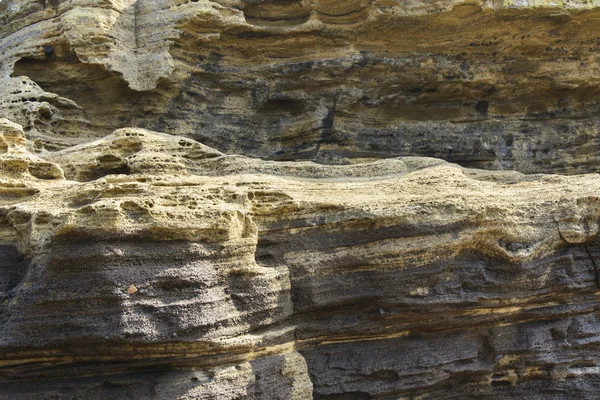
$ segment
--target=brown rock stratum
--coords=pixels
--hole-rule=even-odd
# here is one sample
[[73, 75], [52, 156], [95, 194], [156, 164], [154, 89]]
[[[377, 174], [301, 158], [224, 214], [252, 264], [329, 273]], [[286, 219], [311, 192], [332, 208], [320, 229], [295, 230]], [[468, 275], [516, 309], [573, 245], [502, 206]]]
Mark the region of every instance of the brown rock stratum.
[[0, 399], [350, 399], [600, 399], [600, 4], [598, 0], [554, 2], [546, 0], [463, 1], [377, 0], [0, 0]]

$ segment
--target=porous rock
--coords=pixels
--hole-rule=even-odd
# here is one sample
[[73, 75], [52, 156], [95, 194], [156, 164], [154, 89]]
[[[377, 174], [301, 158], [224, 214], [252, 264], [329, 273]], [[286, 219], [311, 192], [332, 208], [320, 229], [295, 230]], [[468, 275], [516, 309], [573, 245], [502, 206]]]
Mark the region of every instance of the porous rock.
[[600, 178], [598, 171], [598, 2], [495, 1], [235, 0], [0, 0], [0, 399], [500, 399], [595, 399], [600, 381]]
[[157, 0], [5, 0], [0, 7], [0, 114], [22, 125], [40, 148], [61, 149], [109, 135], [114, 129], [134, 126], [189, 137], [228, 154], [240, 154], [276, 160], [311, 160], [330, 165], [401, 156], [431, 156], [474, 168], [516, 170], [527, 173], [577, 173], [598, 172], [598, 60], [598, 0], [554, 2], [543, 0], [505, 1], [289, 0]]

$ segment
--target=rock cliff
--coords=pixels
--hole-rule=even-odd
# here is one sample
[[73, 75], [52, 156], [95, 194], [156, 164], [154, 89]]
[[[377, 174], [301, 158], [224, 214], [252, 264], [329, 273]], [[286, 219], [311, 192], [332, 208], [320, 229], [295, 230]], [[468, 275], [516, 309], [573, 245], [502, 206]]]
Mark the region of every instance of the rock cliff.
[[600, 399], [600, 130], [600, 2], [579, 1], [265, 0], [0, 0], [0, 399], [357, 399]]

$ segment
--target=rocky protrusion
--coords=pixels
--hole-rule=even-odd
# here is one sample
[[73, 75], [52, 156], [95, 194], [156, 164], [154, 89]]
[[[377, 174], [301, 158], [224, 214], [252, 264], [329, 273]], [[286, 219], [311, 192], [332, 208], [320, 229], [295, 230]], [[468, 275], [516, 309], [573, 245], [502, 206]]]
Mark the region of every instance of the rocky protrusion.
[[19, 151], [23, 150], [26, 142], [23, 130], [21, 126], [4, 118], [0, 118], [0, 154], [6, 153], [10, 151], [12, 152]]
[[56, 164], [47, 161], [32, 154], [26, 150], [26, 141], [24, 132], [21, 126], [6, 119], [0, 119], [0, 170], [2, 173], [2, 177], [18, 178], [55, 179], [64, 179], [64, 174], [61, 168]]

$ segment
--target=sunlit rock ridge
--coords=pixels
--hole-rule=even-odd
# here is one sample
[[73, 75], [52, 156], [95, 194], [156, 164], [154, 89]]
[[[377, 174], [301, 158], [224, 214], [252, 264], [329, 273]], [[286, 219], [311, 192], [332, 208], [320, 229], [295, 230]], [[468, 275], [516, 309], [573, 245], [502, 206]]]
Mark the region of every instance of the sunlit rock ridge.
[[365, 400], [370, 399], [599, 399], [600, 377], [600, 1], [238, 0], [0, 0], [0, 399], [267, 399]]

